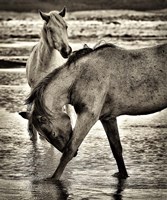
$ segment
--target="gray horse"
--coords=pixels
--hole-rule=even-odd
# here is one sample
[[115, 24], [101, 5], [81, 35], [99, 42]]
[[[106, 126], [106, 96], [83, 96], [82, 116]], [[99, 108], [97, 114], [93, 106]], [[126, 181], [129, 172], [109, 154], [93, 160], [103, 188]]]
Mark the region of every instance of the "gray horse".
[[[121, 178], [128, 177], [122, 154], [122, 148], [119, 135], [116, 118], [121, 115], [137, 115], [153, 113], [161, 110], [167, 107], [167, 44], [165, 44], [153, 47], [134, 50], [126, 50], [111, 44], [106, 44], [100, 46], [95, 49], [86, 48], [75, 52], [71, 55], [66, 64], [56, 69], [43, 79], [34, 89], [27, 100], [26, 103], [34, 103], [33, 112], [25, 117], [31, 118], [34, 125], [46, 138], [52, 144], [63, 153], [59, 164], [53, 176], [54, 179], [58, 180], [62, 174], [64, 169], [69, 161], [75, 156], [80, 145], [91, 128], [99, 119], [101, 121], [108, 138], [112, 151], [117, 163], [118, 171], [117, 176]], [[67, 104], [72, 104], [76, 110], [77, 116], [76, 125], [72, 131], [70, 120], [67, 114], [62, 111], [62, 107]]]

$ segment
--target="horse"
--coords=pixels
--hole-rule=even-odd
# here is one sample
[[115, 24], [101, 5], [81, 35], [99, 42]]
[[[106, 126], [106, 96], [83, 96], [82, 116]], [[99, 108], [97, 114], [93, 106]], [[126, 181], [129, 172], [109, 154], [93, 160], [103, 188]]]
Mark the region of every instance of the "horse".
[[[66, 23], [63, 18], [65, 16], [66, 12], [66, 8], [63, 8], [59, 13], [55, 11], [52, 11], [48, 14], [44, 13], [41, 11], [39, 11], [41, 18], [44, 20], [44, 24], [41, 31], [41, 36], [39, 41], [35, 47], [33, 49], [27, 61], [26, 66], [26, 74], [29, 86], [33, 89], [37, 83], [55, 68], [60, 66], [64, 63], [66, 59], [70, 54], [72, 50], [68, 43], [67, 28], [68, 28]], [[33, 126], [30, 120], [28, 123], [28, 130], [30, 137], [31, 140], [35, 140], [37, 136], [36, 131]], [[27, 106], [27, 112], [31, 112], [32, 103]], [[22, 111], [21, 113], [18, 114], [22, 114]]]
[[[49, 74], [35, 87], [26, 101], [27, 104], [32, 103], [34, 105], [32, 113], [26, 116], [28, 119], [32, 119], [34, 125], [47, 139], [55, 147], [63, 153], [58, 166], [52, 177], [55, 180], [59, 180], [68, 162], [75, 156], [80, 145], [89, 131], [96, 122], [100, 120], [106, 133], [109, 143], [117, 164], [118, 171], [115, 175], [122, 179], [126, 179], [128, 175], [123, 157], [122, 148], [117, 123], [117, 117], [123, 115], [143, 115], [153, 113], [161, 110], [167, 108], [167, 44], [158, 45], [153, 47], [139, 49], [129, 50], [121, 48], [112, 44], [104, 44], [94, 49], [88, 48], [82, 49], [75, 52], [71, 55], [66, 63], [60, 67], [55, 69]], [[72, 129], [69, 116], [62, 111], [62, 107], [67, 104], [73, 105], [77, 114], [77, 120], [74, 129]]]

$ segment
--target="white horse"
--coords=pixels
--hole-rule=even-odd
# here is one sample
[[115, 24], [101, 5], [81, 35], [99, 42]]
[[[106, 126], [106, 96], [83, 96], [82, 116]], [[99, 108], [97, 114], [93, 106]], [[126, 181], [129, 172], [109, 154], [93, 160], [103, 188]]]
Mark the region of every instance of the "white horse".
[[[66, 13], [66, 9], [65, 8], [59, 13], [55, 11], [52, 11], [48, 14], [42, 13], [44, 12], [39, 11], [41, 16], [45, 23], [44, 24], [41, 32], [41, 36], [39, 41], [38, 43], [33, 49], [27, 62], [26, 67], [26, 73], [28, 81], [29, 86], [33, 89], [39, 81], [54, 69], [60, 66], [65, 62], [65, 58], [67, 58], [70, 54], [72, 50], [68, 43], [68, 39], [67, 30], [68, 27], [66, 23], [63, 18], [64, 17]], [[30, 139], [35, 140], [37, 135], [36, 131], [31, 122], [30, 120], [28, 123], [28, 130], [30, 135]], [[27, 106], [27, 111], [31, 113], [32, 104], [31, 104]]]

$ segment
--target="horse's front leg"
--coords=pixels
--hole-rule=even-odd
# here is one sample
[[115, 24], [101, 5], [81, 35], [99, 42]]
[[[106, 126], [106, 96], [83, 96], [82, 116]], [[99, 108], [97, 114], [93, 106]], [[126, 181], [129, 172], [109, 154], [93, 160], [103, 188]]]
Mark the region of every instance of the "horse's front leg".
[[[28, 119], [28, 133], [29, 131], [30, 140], [35, 141], [37, 140], [37, 132], [34, 126], [33, 125], [32, 121], [30, 120], [32, 119]], [[33, 104], [28, 104], [27, 107], [27, 112], [30, 113], [31, 113], [32, 105]]]
[[75, 127], [74, 128], [72, 136], [62, 156], [59, 164], [55, 172], [52, 177], [53, 179], [58, 180], [59, 180], [68, 162], [75, 156], [78, 149], [80, 145], [91, 128], [98, 119], [98, 115], [97, 115], [90, 113], [86, 112], [88, 113], [83, 113], [78, 116]]
[[124, 161], [122, 154], [122, 148], [120, 139], [118, 130], [116, 118], [112, 118], [114, 119], [106, 120], [101, 120], [103, 126], [107, 135], [110, 145], [111, 149], [116, 160], [119, 172], [118, 175], [117, 173], [118, 178], [127, 178], [128, 176], [127, 171], [125, 166]]

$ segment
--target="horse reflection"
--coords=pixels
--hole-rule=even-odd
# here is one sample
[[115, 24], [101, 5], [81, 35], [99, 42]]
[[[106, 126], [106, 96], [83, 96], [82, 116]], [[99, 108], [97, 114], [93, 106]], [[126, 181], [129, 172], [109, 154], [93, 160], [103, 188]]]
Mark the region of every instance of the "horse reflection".
[[117, 178], [119, 179], [118, 180], [116, 191], [113, 195], [114, 200], [122, 200], [123, 196], [122, 197], [122, 192], [123, 192], [126, 186], [126, 179]]
[[63, 182], [59, 181], [41, 180], [34, 180], [33, 182], [32, 180], [31, 191], [32, 195], [32, 199], [41, 200], [46, 200], [50, 199], [50, 200], [54, 199], [63, 200], [67, 200], [69, 196], [68, 191], [66, 187]]

